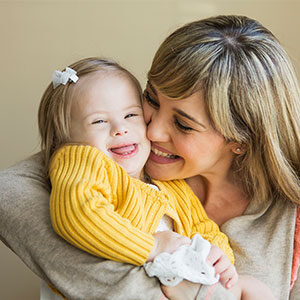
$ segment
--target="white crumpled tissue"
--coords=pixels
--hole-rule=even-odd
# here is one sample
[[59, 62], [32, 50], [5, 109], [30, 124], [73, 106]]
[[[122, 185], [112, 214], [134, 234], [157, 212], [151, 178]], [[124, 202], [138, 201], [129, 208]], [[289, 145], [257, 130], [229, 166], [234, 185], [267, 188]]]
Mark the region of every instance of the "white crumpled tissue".
[[197, 234], [193, 237], [191, 245], [185, 245], [180, 247], [174, 252], [172, 254], [164, 252], [155, 257], [153, 262], [144, 263], [145, 272], [151, 277], [156, 276], [164, 286], [175, 286], [184, 279], [195, 283], [199, 283], [209, 285], [216, 283], [219, 279], [219, 274], [215, 275], [215, 271], [213, 267], [205, 261], [210, 251], [211, 245], [208, 241], [202, 238], [200, 234]]

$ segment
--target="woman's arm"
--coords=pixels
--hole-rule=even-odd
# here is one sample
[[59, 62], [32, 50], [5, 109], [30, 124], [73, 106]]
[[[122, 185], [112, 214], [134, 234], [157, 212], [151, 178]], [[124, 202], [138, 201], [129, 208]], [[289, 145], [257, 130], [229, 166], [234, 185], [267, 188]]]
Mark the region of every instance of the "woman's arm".
[[49, 194], [50, 188], [43, 176], [41, 155], [38, 154], [10, 168], [0, 172], [0, 238], [8, 247], [14, 251], [33, 272], [46, 281], [54, 286], [69, 299], [110, 299], [118, 300], [135, 299], [144, 300], [153, 299], [158, 300], [161, 295], [160, 286], [157, 280], [153, 278], [148, 278], [142, 268], [101, 259], [84, 252], [72, 246], [56, 235], [51, 226], [49, 210]]
[[183, 281], [176, 286], [172, 287], [162, 286], [162, 289], [168, 299], [173, 300], [183, 300], [181, 299], [190, 300], [204, 300], [202, 299], [211, 300], [216, 300], [220, 299], [225, 300], [236, 300], [237, 298], [231, 292], [227, 290], [219, 283], [212, 285], [202, 285], [183, 280]]

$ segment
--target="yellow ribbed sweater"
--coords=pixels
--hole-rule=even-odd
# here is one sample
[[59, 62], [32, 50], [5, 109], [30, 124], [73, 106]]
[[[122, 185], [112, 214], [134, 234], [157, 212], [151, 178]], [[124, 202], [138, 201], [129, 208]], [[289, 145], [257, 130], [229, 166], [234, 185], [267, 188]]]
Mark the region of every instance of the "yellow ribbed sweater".
[[159, 192], [145, 183], [128, 175], [124, 169], [97, 149], [90, 146], [67, 145], [61, 148], [55, 153], [51, 162], [49, 171], [52, 188], [50, 200], [50, 211], [53, 227], [58, 234], [72, 244], [94, 255], [121, 262], [142, 265], [147, 259], [154, 245], [154, 239], [153, 235], [162, 217], [166, 214], [174, 220], [174, 231], [191, 238], [197, 233], [207, 240], [221, 249], [233, 263], [234, 259], [232, 250], [229, 245], [227, 236], [219, 231], [218, 225], [208, 218], [200, 202], [184, 180], [163, 181], [152, 181], [158, 186]]

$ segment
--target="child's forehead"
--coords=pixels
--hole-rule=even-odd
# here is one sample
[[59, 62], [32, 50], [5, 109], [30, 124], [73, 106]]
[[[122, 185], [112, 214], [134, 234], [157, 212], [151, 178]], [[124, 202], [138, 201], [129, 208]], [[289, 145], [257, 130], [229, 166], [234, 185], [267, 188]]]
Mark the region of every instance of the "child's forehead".
[[94, 108], [98, 109], [102, 106], [107, 110], [113, 110], [122, 109], [125, 107], [141, 106], [141, 101], [138, 89], [136, 87], [128, 76], [120, 76], [120, 74], [116, 72], [106, 72], [98, 71], [92, 73], [86, 74], [81, 77], [79, 75], [79, 80], [74, 84], [70, 85], [70, 88], [68, 92], [68, 97], [72, 100], [71, 109], [76, 109], [79, 113], [80, 110], [89, 111], [93, 110]]
[[115, 78], [116, 78], [116, 75], [102, 71], [95, 71], [90, 73], [79, 76], [79, 78], [77, 82], [73, 84], [70, 85], [68, 91], [68, 96], [73, 100], [78, 98], [78, 100], [84, 96], [86, 97], [96, 89], [105, 89], [110, 82]]
[[117, 73], [110, 70], [97, 70], [99, 71], [95, 71], [79, 76], [78, 82], [73, 86], [80, 86], [88, 84], [92, 84], [95, 81], [103, 81], [115, 78], [119, 76]]
[[119, 81], [125, 82], [126, 83], [132, 87], [137, 90], [137, 87], [131, 79], [128, 74], [125, 73], [118, 70], [97, 70], [99, 71], [94, 71], [90, 73], [79, 76], [79, 80], [75, 83], [69, 87], [75, 90], [76, 90], [88, 88], [96, 84], [101, 85], [105, 85], [117, 83]]

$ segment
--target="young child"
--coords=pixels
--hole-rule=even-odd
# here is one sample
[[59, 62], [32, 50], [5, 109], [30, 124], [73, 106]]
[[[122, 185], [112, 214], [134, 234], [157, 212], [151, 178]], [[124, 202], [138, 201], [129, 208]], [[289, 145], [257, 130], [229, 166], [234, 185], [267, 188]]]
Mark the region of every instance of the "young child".
[[[39, 110], [39, 125], [46, 167], [49, 171], [52, 188], [50, 203], [50, 210], [52, 222], [55, 231], [70, 243], [94, 255], [121, 262], [130, 263], [140, 266], [152, 260], [162, 252], [172, 253], [181, 246], [190, 244], [193, 237], [198, 233], [212, 244], [223, 250], [210, 249], [216, 253], [213, 263], [214, 269], [219, 270], [220, 280], [228, 289], [237, 282], [237, 274], [233, 265], [233, 254], [227, 238], [213, 221], [208, 218], [200, 202], [182, 180], [167, 182], [151, 181], [144, 172], [143, 168], [150, 151], [150, 144], [146, 137], [146, 126], [143, 118], [141, 88], [134, 76], [115, 62], [96, 58], [87, 58], [73, 64], [63, 72], [55, 71], [53, 79], [53, 85], [49, 85], [42, 99]], [[163, 231], [155, 232], [162, 225]]]

